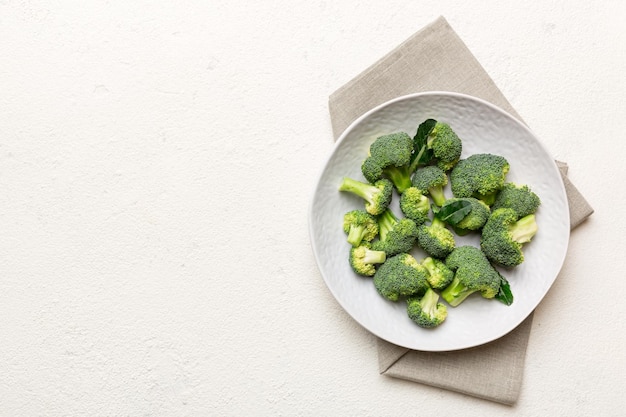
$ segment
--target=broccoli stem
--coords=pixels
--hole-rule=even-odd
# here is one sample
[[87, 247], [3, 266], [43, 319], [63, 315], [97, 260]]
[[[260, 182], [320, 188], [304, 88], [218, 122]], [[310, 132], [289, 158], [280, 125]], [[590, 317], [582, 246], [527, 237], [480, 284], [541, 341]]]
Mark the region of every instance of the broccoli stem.
[[352, 225], [350, 227], [347, 239], [347, 242], [354, 246], [358, 245], [363, 239], [364, 233], [366, 229], [365, 226], [360, 225]]
[[395, 167], [397, 166], [389, 166], [384, 169], [384, 172], [389, 178], [396, 188], [400, 194], [404, 192], [407, 188], [412, 186], [410, 174], [410, 170], [409, 166]]
[[398, 219], [391, 210], [387, 209], [378, 217], [379, 233], [380, 240], [384, 241], [389, 231], [393, 229], [398, 222]]
[[368, 203], [372, 203], [374, 199], [374, 195], [380, 191], [376, 186], [347, 177], [344, 177], [339, 187], [339, 191], [344, 191], [349, 192], [358, 196], [362, 198], [368, 202]]
[[432, 187], [428, 189], [428, 191], [435, 204], [440, 207], [445, 203], [446, 199], [442, 186], [435, 186], [437, 187]]
[[422, 310], [430, 316], [434, 316], [436, 312], [437, 308], [437, 304], [439, 300], [439, 296], [433, 289], [429, 287], [426, 291], [422, 298], [421, 297], [420, 303]]
[[519, 243], [526, 243], [531, 241], [531, 240], [537, 232], [538, 228], [534, 214], [530, 214], [518, 220], [509, 230], [512, 240]]
[[384, 251], [380, 251], [376, 250], [366, 249], [365, 251], [365, 255], [363, 259], [363, 263], [370, 264], [380, 264], [386, 261], [386, 254]]
[[450, 285], [444, 289], [441, 293], [441, 297], [449, 304], [453, 307], [455, 307], [462, 303], [467, 297], [476, 291], [468, 288], [460, 282], [458, 278], [455, 277]]

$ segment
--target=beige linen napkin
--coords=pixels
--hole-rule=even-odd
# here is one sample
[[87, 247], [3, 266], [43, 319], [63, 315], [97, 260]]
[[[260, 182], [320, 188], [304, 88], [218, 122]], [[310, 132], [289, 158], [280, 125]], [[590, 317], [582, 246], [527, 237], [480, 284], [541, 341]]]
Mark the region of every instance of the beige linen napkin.
[[[358, 117], [370, 109], [388, 100], [402, 95], [423, 91], [452, 91], [476, 96], [497, 105], [516, 117], [521, 119], [483, 68], [444, 18], [440, 17], [411, 37], [352, 80], [330, 95], [329, 104], [332, 126], [335, 139]], [[500, 339], [478, 347], [459, 351], [445, 352], [424, 352], [407, 349], [378, 339], [379, 370], [382, 374], [451, 390], [505, 404], [512, 404], [517, 400], [521, 386], [526, 350], [532, 322], [532, 314], [521, 325]], [[570, 209], [571, 227], [575, 227], [593, 213], [593, 209], [566, 176], [567, 164], [557, 161], [565, 185]]]

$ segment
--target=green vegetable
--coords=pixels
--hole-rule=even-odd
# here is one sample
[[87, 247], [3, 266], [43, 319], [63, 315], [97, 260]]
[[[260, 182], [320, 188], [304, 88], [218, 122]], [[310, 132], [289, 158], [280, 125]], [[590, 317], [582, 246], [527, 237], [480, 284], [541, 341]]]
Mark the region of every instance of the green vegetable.
[[344, 231], [347, 235], [347, 242], [354, 246], [360, 245], [362, 241], [372, 241], [378, 234], [378, 226], [377, 219], [366, 211], [364, 210], [353, 210], [348, 212], [344, 215], [343, 226]]
[[448, 124], [441, 122], [437, 122], [428, 135], [427, 143], [427, 147], [433, 151], [434, 158], [437, 160], [437, 166], [444, 171], [449, 171], [457, 164], [461, 156], [462, 150], [462, 141]]
[[365, 242], [360, 245], [351, 248], [349, 256], [349, 262], [354, 272], [360, 275], [367, 276], [373, 276], [376, 271], [376, 264], [382, 264], [386, 259], [386, 253], [382, 251], [376, 251], [371, 249], [371, 245], [367, 242]]
[[399, 193], [403, 193], [405, 189], [411, 186], [411, 172], [409, 171], [413, 148], [413, 141], [409, 135], [403, 132], [400, 132], [378, 137], [370, 146], [369, 155], [363, 162], [361, 168], [364, 176], [371, 184], [383, 178], [388, 178], [392, 182]]
[[527, 185], [523, 185], [512, 183], [506, 183], [501, 191], [497, 195], [493, 204], [491, 207], [493, 211], [500, 208], [510, 208], [516, 211], [516, 212], [519, 217], [523, 217], [536, 212], [541, 203], [540, 199]]
[[407, 311], [409, 318], [419, 326], [425, 328], [433, 328], [442, 324], [445, 320], [447, 316], [447, 308], [444, 304], [439, 302], [439, 295], [429, 287], [422, 297], [412, 296], [407, 299]]
[[412, 255], [405, 253], [401, 253], [387, 259], [376, 271], [373, 278], [373, 282], [375, 287], [381, 296], [391, 301], [397, 301], [402, 298], [414, 295], [420, 295], [424, 293], [428, 287], [427, 278], [427, 271]]
[[436, 216], [451, 226], [458, 235], [464, 235], [470, 232], [480, 230], [484, 225], [489, 217], [491, 212], [489, 207], [482, 201], [472, 197], [465, 198], [454, 198], [448, 199], [436, 214]]
[[383, 179], [376, 181], [372, 184], [365, 183], [348, 177], [344, 177], [339, 187], [339, 191], [347, 192], [355, 195], [365, 200], [365, 210], [372, 215], [377, 215], [385, 211], [392, 201], [393, 186], [389, 180]]
[[379, 240], [373, 242], [372, 247], [373, 249], [386, 252], [387, 256], [392, 256], [404, 252], [408, 252], [414, 247], [417, 236], [417, 226], [413, 220], [406, 218], [398, 218], [389, 208], [378, 217], [379, 235]]
[[441, 206], [445, 202], [446, 198], [444, 194], [444, 188], [448, 183], [448, 177], [442, 169], [433, 165], [418, 168], [413, 175], [412, 180], [412, 185], [422, 191], [429, 194], [433, 201], [437, 206]]
[[420, 247], [429, 255], [438, 258], [445, 258], [454, 248], [456, 244], [454, 236], [452, 232], [446, 228], [445, 223], [435, 217], [432, 221], [430, 225], [422, 225], [417, 228], [417, 241]]
[[524, 256], [522, 248], [523, 244], [530, 242], [537, 232], [538, 228], [534, 214], [532, 214], [519, 218], [515, 210], [508, 208], [501, 208], [492, 212], [482, 231], [480, 244], [482, 250], [490, 261], [501, 266], [510, 268], [521, 264], [524, 260]]
[[428, 136], [438, 121], [432, 119], [428, 119], [421, 123], [418, 127], [416, 134], [413, 139], [413, 144], [414, 148], [409, 171], [413, 174], [419, 166], [427, 165], [433, 158], [433, 151], [428, 146]]
[[422, 191], [415, 187], [408, 187], [400, 197], [400, 208], [403, 214], [408, 218], [414, 221], [418, 226], [423, 224], [429, 219], [428, 215], [430, 211], [430, 199], [424, 195]]
[[504, 186], [506, 176], [510, 168], [508, 161], [502, 156], [485, 153], [472, 155], [459, 161], [450, 173], [451, 190], [453, 195], [458, 198], [473, 197], [481, 200], [486, 204], [490, 206], [495, 200], [496, 195]]
[[493, 267], [485, 255], [479, 248], [470, 245], [456, 247], [445, 260], [446, 266], [455, 272], [453, 281], [441, 292], [442, 298], [452, 306], [455, 307], [461, 304], [467, 297], [476, 292], [480, 293], [484, 298], [495, 298], [498, 294], [500, 290], [501, 280], [501, 276], [497, 270]]
[[436, 258], [428, 257], [422, 260], [422, 265], [426, 268], [429, 273], [427, 279], [430, 286], [434, 289], [439, 290], [443, 289], [450, 284], [454, 277], [454, 272], [446, 266], [445, 262]]

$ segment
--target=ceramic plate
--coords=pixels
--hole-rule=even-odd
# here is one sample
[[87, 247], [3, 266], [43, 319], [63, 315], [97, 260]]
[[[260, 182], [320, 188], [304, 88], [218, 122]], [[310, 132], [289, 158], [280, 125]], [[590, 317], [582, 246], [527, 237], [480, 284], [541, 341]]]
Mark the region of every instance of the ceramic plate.
[[[565, 190], [554, 160], [531, 131], [516, 119], [492, 104], [470, 96], [446, 92], [426, 92], [396, 98], [369, 111], [348, 127], [338, 140], [319, 177], [309, 209], [309, 225], [312, 247], [321, 275], [332, 294], [349, 315], [374, 335], [400, 346], [423, 351], [450, 351], [477, 346], [501, 337], [511, 331], [530, 315], [546, 294], [559, 273], [566, 254], [569, 236], [569, 213]], [[358, 276], [352, 271], [348, 262], [349, 245], [342, 229], [343, 216], [347, 211], [363, 207], [362, 200], [337, 189], [344, 175], [364, 181], [360, 167], [373, 140], [381, 135], [403, 131], [413, 136], [419, 124], [429, 118], [449, 123], [463, 141], [463, 157], [476, 153], [492, 153], [504, 156], [510, 163], [509, 181], [526, 184], [541, 198], [542, 203], [536, 215], [539, 230], [533, 241], [524, 247], [525, 262], [512, 270], [499, 269], [509, 281], [516, 301], [510, 306], [474, 294], [457, 307], [448, 307], [448, 317], [442, 325], [434, 329], [421, 329], [407, 317], [405, 302], [388, 302], [377, 293], [371, 278]], [[457, 244], [478, 244], [478, 238], [473, 235], [457, 239]], [[399, 215], [398, 199], [395, 195], [392, 208]], [[417, 250], [415, 255], [419, 260], [425, 256]], [[452, 196], [448, 187], [446, 191], [448, 197]]]

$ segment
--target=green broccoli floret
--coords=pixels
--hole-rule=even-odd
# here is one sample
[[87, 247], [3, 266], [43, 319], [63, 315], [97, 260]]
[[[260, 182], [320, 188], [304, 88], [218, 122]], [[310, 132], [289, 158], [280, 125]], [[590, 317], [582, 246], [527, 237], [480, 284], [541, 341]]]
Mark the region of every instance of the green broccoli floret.
[[383, 178], [388, 178], [394, 185], [399, 193], [403, 193], [405, 189], [411, 186], [410, 171], [410, 162], [413, 149], [413, 141], [409, 135], [403, 132], [400, 132], [378, 137], [370, 146], [368, 157], [363, 162], [361, 168], [363, 175], [371, 184]]
[[424, 293], [428, 287], [427, 278], [427, 270], [411, 255], [406, 253], [402, 253], [388, 258], [376, 271], [373, 278], [373, 282], [375, 287], [381, 296], [391, 301], [396, 301], [404, 297]]
[[459, 221], [451, 225], [456, 233], [460, 235], [464, 235], [470, 232], [480, 230], [484, 225], [489, 217], [491, 212], [489, 207], [482, 201], [472, 197], [460, 198], [453, 197], [447, 200], [440, 209], [444, 211], [446, 207], [460, 201], [466, 201], [470, 203], [471, 210]]
[[531, 190], [528, 185], [522, 185], [508, 182], [510, 183], [505, 183], [503, 189], [498, 193], [492, 206], [490, 207], [494, 210], [501, 208], [510, 208], [516, 211], [517, 214], [520, 218], [536, 212], [541, 203], [540, 198], [533, 192]]
[[339, 187], [339, 191], [349, 192], [365, 200], [365, 210], [372, 215], [377, 215], [385, 211], [391, 203], [393, 190], [393, 185], [389, 180], [383, 179], [376, 181], [372, 184], [365, 183], [348, 177], [344, 177]]
[[412, 180], [412, 185], [420, 190], [428, 193], [436, 205], [440, 206], [445, 202], [446, 198], [444, 194], [444, 188], [448, 182], [448, 177], [442, 169], [433, 165], [418, 168], [413, 175]]
[[413, 220], [406, 218], [399, 219], [390, 209], [388, 209], [377, 217], [379, 229], [379, 240], [373, 242], [372, 249], [379, 250], [386, 252], [388, 257], [401, 253], [410, 251], [415, 244], [417, 236], [417, 226]]
[[343, 225], [344, 232], [347, 234], [347, 242], [354, 246], [358, 246], [363, 241], [372, 241], [378, 234], [378, 224], [376, 218], [365, 210], [353, 210], [344, 214]]
[[420, 247], [429, 255], [438, 258], [444, 258], [452, 252], [456, 245], [453, 233], [447, 229], [444, 222], [435, 217], [432, 221], [430, 225], [422, 225], [417, 228], [417, 241]]
[[496, 264], [506, 267], [513, 267], [521, 264], [524, 260], [524, 255], [522, 249], [523, 244], [531, 241], [537, 232], [538, 228], [534, 213], [521, 218], [516, 214], [515, 210], [507, 208], [501, 208], [492, 212], [482, 231], [481, 240], [481, 248], [489, 260]]
[[376, 264], [381, 264], [385, 262], [386, 258], [386, 253], [382, 251], [376, 251], [371, 249], [371, 245], [367, 242], [363, 242], [361, 245], [350, 248], [349, 262], [354, 272], [360, 275], [367, 276], [373, 276], [376, 271]]
[[429, 219], [428, 215], [430, 211], [430, 200], [424, 195], [422, 191], [415, 187], [408, 187], [400, 197], [399, 205], [402, 212], [406, 217], [414, 221], [417, 226], [422, 225]]
[[481, 200], [490, 206], [495, 201], [496, 193], [504, 187], [505, 179], [510, 167], [509, 163], [504, 157], [497, 155], [483, 153], [481, 154], [474, 154], [465, 159], [461, 159], [452, 170], [450, 174], [451, 189], [454, 196], [458, 198], [469, 197], [474, 197]]
[[452, 306], [455, 307], [462, 303], [467, 297], [478, 291], [485, 298], [495, 298], [500, 289], [501, 277], [497, 270], [493, 267], [483, 252], [478, 248], [474, 246], [459, 246], [452, 251], [445, 261], [447, 267], [455, 272], [454, 279], [441, 293], [442, 298]]
[[407, 312], [410, 319], [422, 328], [433, 328], [438, 326], [443, 323], [447, 316], [447, 308], [444, 304], [439, 302], [439, 295], [432, 288], [428, 288], [422, 297], [410, 296], [407, 300]]
[[448, 124], [441, 122], [437, 122], [431, 131], [427, 139], [427, 147], [433, 151], [433, 154], [437, 161], [437, 166], [444, 171], [449, 171], [455, 166], [460, 159], [462, 151], [462, 141]]
[[450, 284], [454, 277], [454, 272], [446, 266], [446, 264], [442, 260], [430, 257], [426, 257], [421, 263], [426, 268], [429, 273], [427, 279], [431, 287], [439, 290], [443, 289]]

